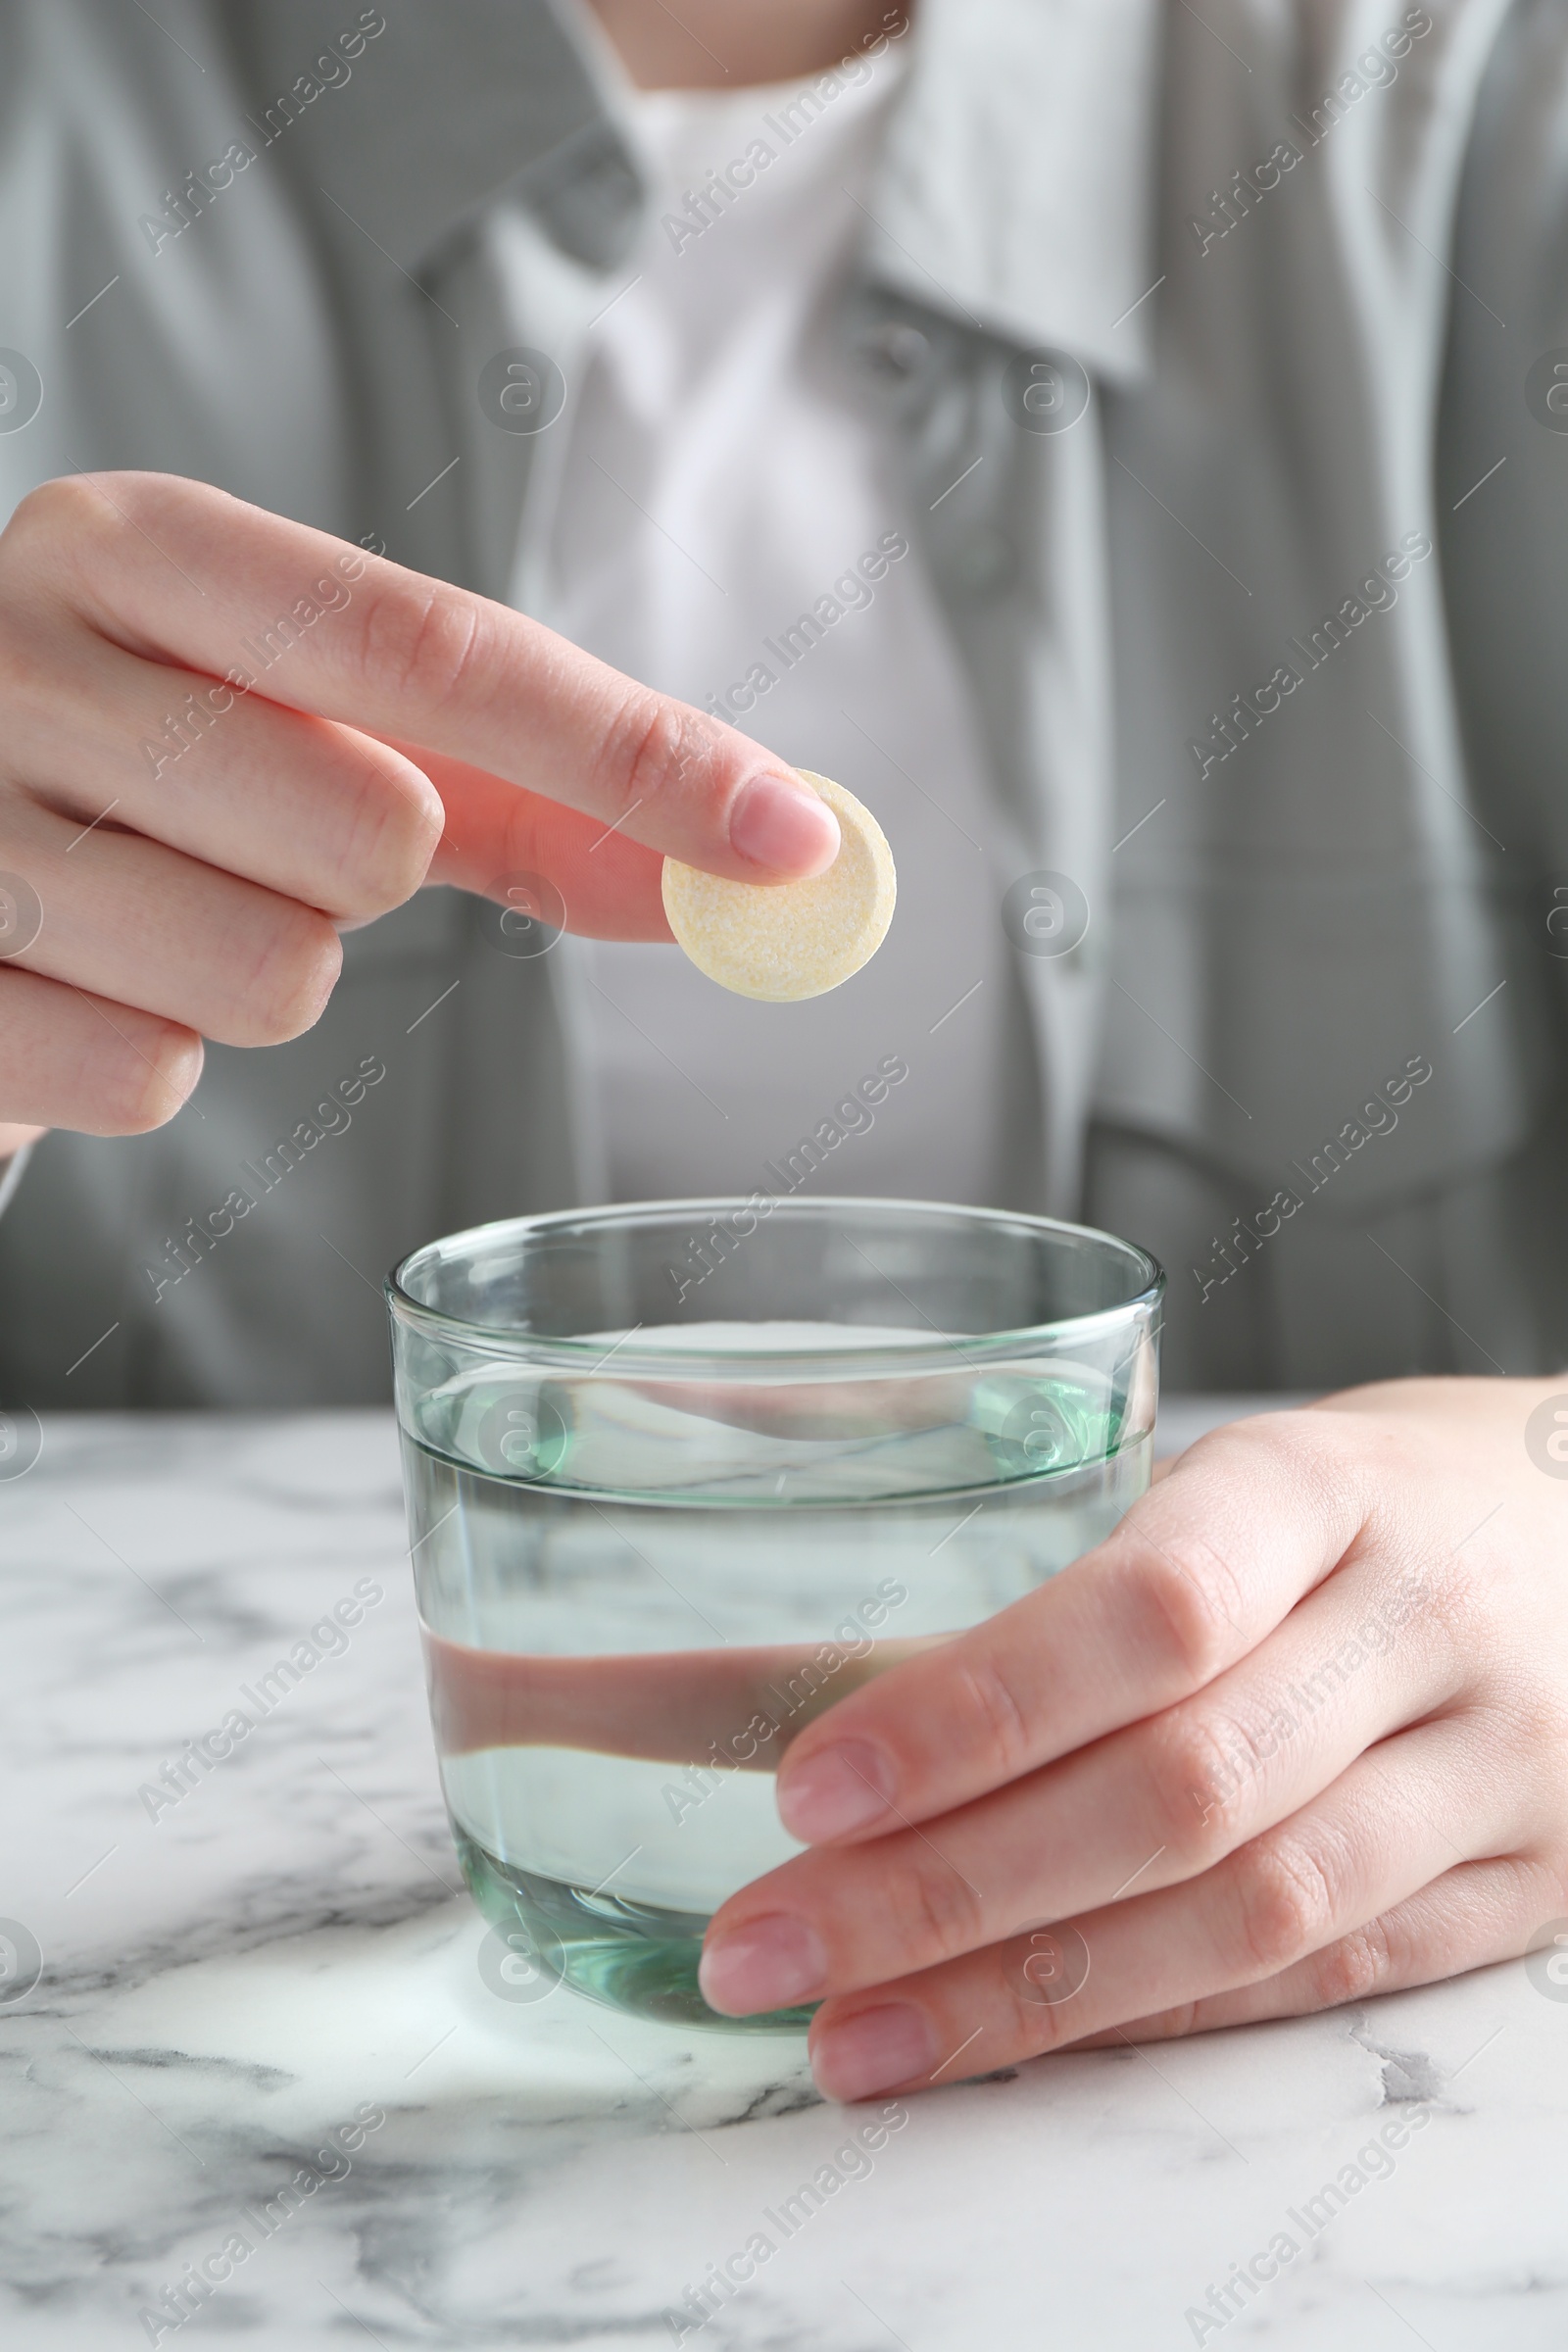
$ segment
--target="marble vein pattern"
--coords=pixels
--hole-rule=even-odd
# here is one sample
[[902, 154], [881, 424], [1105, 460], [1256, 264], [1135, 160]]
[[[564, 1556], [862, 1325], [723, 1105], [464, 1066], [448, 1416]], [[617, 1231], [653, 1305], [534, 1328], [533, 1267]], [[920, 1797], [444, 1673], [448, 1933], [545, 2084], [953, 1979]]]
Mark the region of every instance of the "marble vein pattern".
[[[636, 2352], [680, 2341], [713, 2352], [947, 2352], [1012, 2345], [1116, 2352], [1207, 2344], [1530, 2352], [1568, 2341], [1568, 2011], [1515, 1965], [1322, 2018], [1163, 2045], [1063, 2056], [908, 2102], [871, 2158], [848, 2152], [875, 2108], [839, 2112], [815, 2098], [799, 2039], [682, 2035], [557, 1994], [529, 2006], [498, 2002], [477, 1973], [481, 1926], [460, 1885], [430, 1752], [391, 1420], [357, 1411], [293, 1417], [59, 1417], [26, 1476], [0, 1483], [1, 1735], [6, 1768], [0, 1913], [37, 1943], [42, 1972], [0, 1980], [0, 2342], [11, 2352], [127, 2352], [151, 2342], [320, 2352], [356, 2347], [590, 2347]], [[163, 1805], [143, 1791], [343, 1598], [368, 1582], [381, 1595], [222, 1761]], [[686, 2298], [760, 2230], [773, 2253], [700, 2328]], [[1307, 2235], [1313, 2198], [1392, 2126], [1397, 2149]], [[1221, 2319], [1225, 2282], [1285, 2230], [1299, 2250]], [[791, 2195], [828, 2171], [839, 2179], [785, 2235]]]

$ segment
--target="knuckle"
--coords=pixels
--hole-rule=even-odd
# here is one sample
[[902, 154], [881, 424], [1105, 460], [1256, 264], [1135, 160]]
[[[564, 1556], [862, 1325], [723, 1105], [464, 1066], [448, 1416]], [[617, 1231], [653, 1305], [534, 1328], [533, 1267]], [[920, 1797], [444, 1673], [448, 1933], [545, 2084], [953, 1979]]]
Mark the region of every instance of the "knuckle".
[[1307, 1500], [1313, 1499], [1325, 1477], [1338, 1480], [1365, 1450], [1365, 1437], [1354, 1416], [1326, 1412], [1307, 1407], [1294, 1407], [1226, 1424], [1198, 1442], [1204, 1451], [1253, 1466], [1268, 1465]]
[[959, 1740], [986, 1761], [1000, 1766], [1010, 1779], [1032, 1764], [1034, 1742], [1024, 1709], [1009, 1683], [1003, 1663], [995, 1656], [987, 1654], [953, 1662], [953, 1701], [960, 1730]]
[[1402, 1939], [1390, 1921], [1377, 1918], [1343, 1936], [1313, 1957], [1309, 1964], [1308, 1981], [1314, 2002], [1320, 2007], [1331, 2008], [1356, 2002], [1402, 1981], [1407, 1961]]
[[80, 476], [53, 477], [29, 491], [14, 509], [4, 534], [8, 543], [29, 545], [40, 541], [47, 547], [55, 547], [100, 522], [101, 499]]
[[52, 478], [29, 491], [16, 506], [0, 537], [0, 576], [12, 594], [35, 595], [41, 583], [71, 577], [76, 556], [101, 544], [104, 534], [103, 503], [98, 493], [79, 477]]
[[1324, 1863], [1296, 1839], [1277, 1836], [1257, 1840], [1239, 1856], [1235, 1876], [1242, 1958], [1256, 1977], [1272, 1977], [1321, 1947], [1332, 1933], [1336, 1912], [1334, 1890]]
[[952, 1865], [922, 1847], [918, 1860], [911, 1861], [906, 1877], [906, 1899], [911, 1912], [906, 1938], [901, 1937], [901, 1948], [916, 1948], [925, 1958], [946, 1957], [971, 1950], [985, 1940], [980, 1896]]
[[1206, 2022], [1206, 2005], [1203, 1997], [1195, 1997], [1132, 2022], [1127, 2035], [1137, 2043], [1149, 2039], [1179, 2039], [1204, 2030]]
[[1196, 1536], [1170, 1545], [1156, 1545], [1145, 1540], [1127, 1565], [1128, 1599], [1134, 1621], [1164, 1654], [1165, 1663], [1189, 1689], [1202, 1688], [1238, 1653], [1243, 1603], [1236, 1579], [1205, 1542]]
[[1029, 1947], [1022, 1945], [1004, 1975], [1004, 1988], [1007, 2006], [1006, 2039], [1010, 2056], [1040, 2056], [1071, 2042], [1092, 2029], [1086, 2021], [1073, 2015], [1079, 2005], [1075, 2001], [1046, 2002], [1031, 1997], [1023, 1971]]
[[694, 767], [708, 759], [707, 727], [700, 715], [652, 691], [639, 689], [629, 694], [609, 724], [601, 753], [599, 786], [617, 817], [641, 802], [658, 805], [689, 789]]
[[420, 595], [413, 595], [401, 584], [371, 590], [365, 598], [358, 626], [359, 664], [363, 680], [374, 694], [429, 711], [443, 709], [475, 673], [490, 636], [478, 601], [440, 581], [422, 581]]
[[0, 536], [0, 575], [15, 589], [24, 584], [29, 596], [43, 590], [103, 625], [106, 572], [119, 553], [134, 554], [150, 540], [167, 549], [166, 533], [207, 501], [239, 506], [218, 489], [173, 476], [131, 469], [98, 474], [55, 477], [37, 486], [20, 501]]
[[1148, 1728], [1146, 1761], [1157, 1819], [1175, 1855], [1197, 1867], [1230, 1852], [1241, 1839], [1249, 1783], [1262, 1767], [1255, 1742], [1232, 1720], [1193, 1709], [1170, 1713]]

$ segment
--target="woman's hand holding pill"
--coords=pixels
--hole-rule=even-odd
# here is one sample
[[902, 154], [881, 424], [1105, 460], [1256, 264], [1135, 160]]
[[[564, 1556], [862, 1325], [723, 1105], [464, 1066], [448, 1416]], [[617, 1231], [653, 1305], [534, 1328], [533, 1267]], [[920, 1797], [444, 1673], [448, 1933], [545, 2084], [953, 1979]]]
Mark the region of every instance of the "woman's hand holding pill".
[[1568, 1493], [1546, 1446], [1560, 1383], [1449, 1379], [1383, 1384], [1220, 1430], [1191, 1448], [1099, 1547], [996, 1618], [862, 1686], [801, 1733], [778, 1775], [780, 1814], [810, 1849], [729, 1899], [709, 1929], [702, 1983], [712, 2005], [736, 2015], [821, 1998], [810, 2040], [818, 2082], [844, 2099], [959, 2080], [1071, 2043], [1151, 2039], [1322, 2008], [1516, 1955], [1568, 1909]]
[[189, 480], [129, 472], [53, 481], [22, 502], [0, 543], [0, 1155], [48, 1125], [118, 1135], [160, 1126], [184, 1102], [200, 1076], [203, 1038], [251, 1047], [295, 1037], [320, 1014], [341, 965], [339, 931], [395, 907], [428, 879], [484, 893], [520, 871], [538, 875], [563, 902], [566, 928], [612, 939], [669, 940], [660, 882], [665, 855], [733, 881], [776, 884], [822, 873], [837, 857], [839, 828], [818, 794], [746, 737], [612, 670], [517, 612]]
[[838, 822], [842, 846], [831, 867], [816, 877], [766, 890], [666, 858], [662, 876], [662, 903], [678, 945], [706, 975], [732, 992], [764, 1002], [799, 1002], [841, 986], [874, 956], [891, 923], [896, 901], [896, 878], [890, 847], [872, 814], [840, 785], [804, 769], [800, 774], [820, 796]]

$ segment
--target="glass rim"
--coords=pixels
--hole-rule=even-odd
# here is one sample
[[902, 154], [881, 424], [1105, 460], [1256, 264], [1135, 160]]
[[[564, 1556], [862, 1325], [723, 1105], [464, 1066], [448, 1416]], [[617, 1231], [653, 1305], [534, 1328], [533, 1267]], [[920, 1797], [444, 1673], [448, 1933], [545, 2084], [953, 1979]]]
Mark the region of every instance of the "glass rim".
[[1158, 1306], [1168, 1284], [1165, 1272], [1148, 1250], [1102, 1229], [1023, 1212], [880, 1196], [812, 1196], [809, 1200], [774, 1199], [767, 1215], [888, 1212], [958, 1219], [979, 1227], [1005, 1228], [1094, 1243], [1121, 1254], [1141, 1283], [1114, 1306], [981, 1334], [940, 1333], [857, 1348], [672, 1348], [663, 1343], [637, 1345], [637, 1325], [606, 1350], [602, 1335], [580, 1338], [537, 1334], [514, 1325], [481, 1324], [428, 1305], [411, 1294], [407, 1280], [435, 1253], [511, 1236], [653, 1223], [689, 1214], [695, 1222], [753, 1208], [757, 1196], [721, 1195], [596, 1205], [494, 1220], [434, 1239], [404, 1256], [384, 1278], [383, 1295], [395, 1322], [470, 1348], [582, 1371], [585, 1358], [594, 1357], [590, 1372], [613, 1358], [619, 1368], [661, 1369], [688, 1379], [700, 1362], [745, 1376], [769, 1366], [839, 1379], [858, 1372], [922, 1372], [983, 1357], [1058, 1348], [1065, 1339], [1091, 1338]]

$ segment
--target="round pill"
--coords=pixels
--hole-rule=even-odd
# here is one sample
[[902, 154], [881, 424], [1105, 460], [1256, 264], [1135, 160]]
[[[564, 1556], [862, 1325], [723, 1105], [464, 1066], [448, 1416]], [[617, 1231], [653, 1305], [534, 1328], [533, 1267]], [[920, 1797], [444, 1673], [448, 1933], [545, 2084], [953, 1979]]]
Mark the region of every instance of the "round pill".
[[798, 1002], [835, 989], [866, 964], [886, 935], [896, 905], [896, 873], [888, 843], [872, 814], [841, 785], [806, 770], [799, 771], [833, 810], [841, 831], [841, 848], [833, 864], [821, 875], [798, 882], [768, 886], [737, 882], [665, 858], [662, 879], [662, 905], [678, 945], [704, 974], [734, 993], [765, 1002]]

